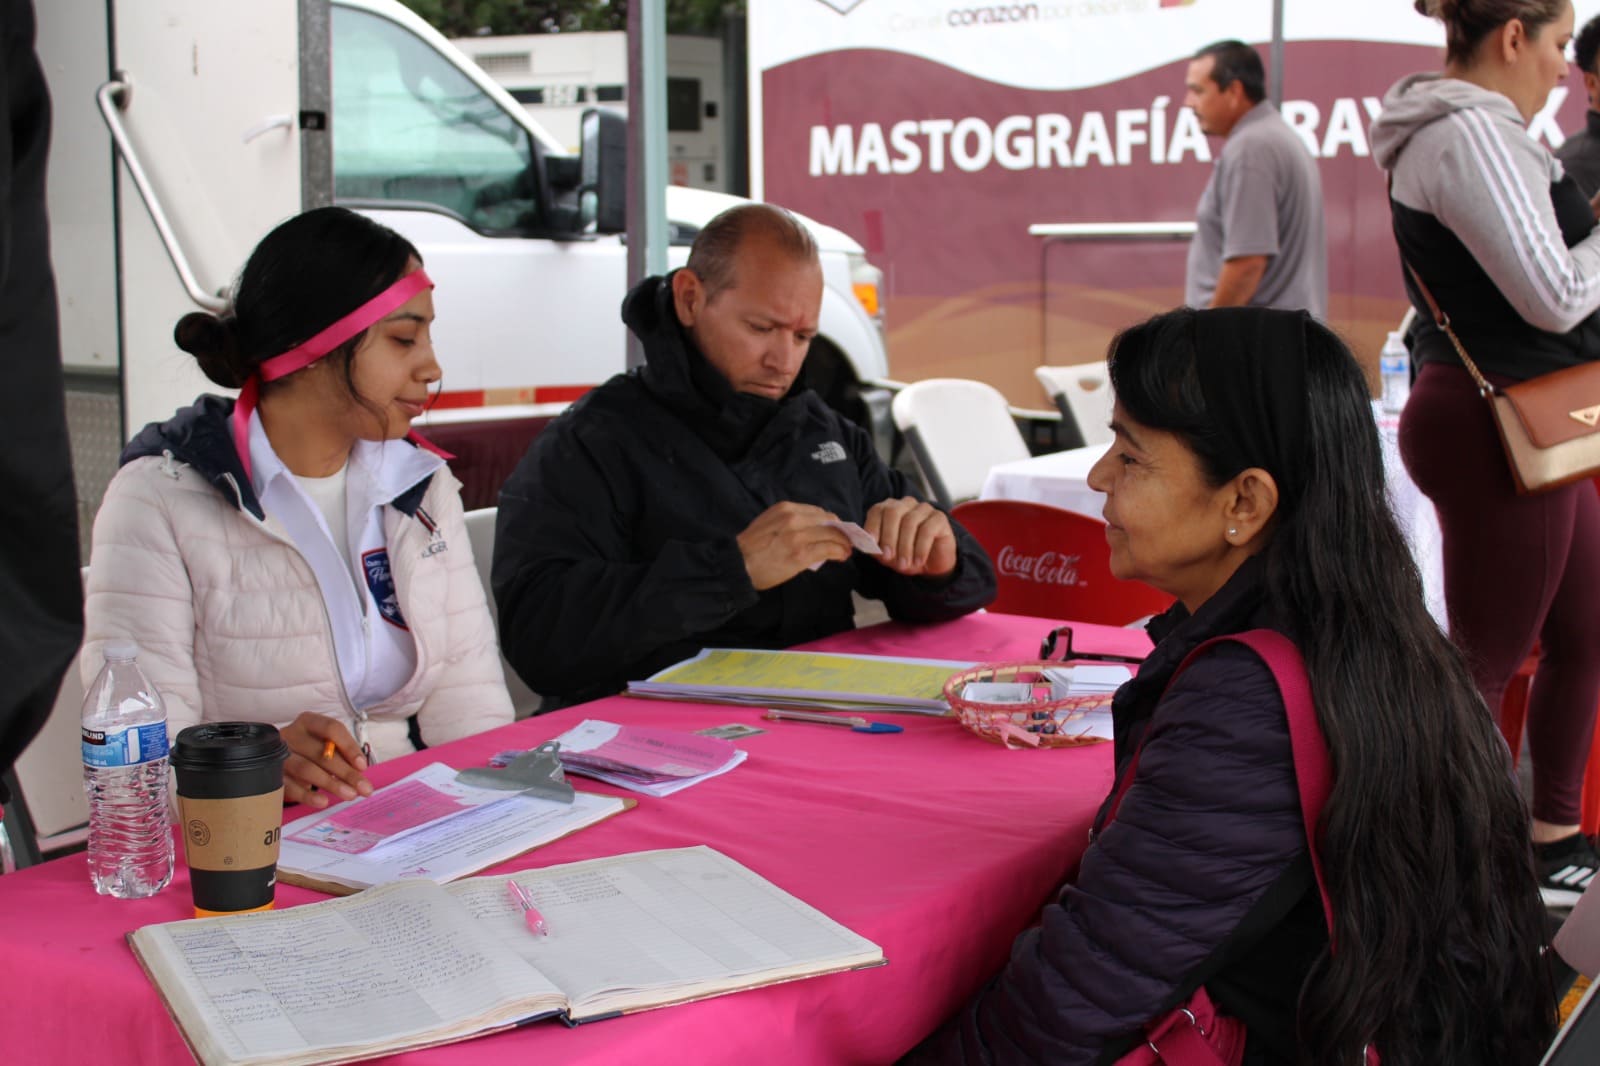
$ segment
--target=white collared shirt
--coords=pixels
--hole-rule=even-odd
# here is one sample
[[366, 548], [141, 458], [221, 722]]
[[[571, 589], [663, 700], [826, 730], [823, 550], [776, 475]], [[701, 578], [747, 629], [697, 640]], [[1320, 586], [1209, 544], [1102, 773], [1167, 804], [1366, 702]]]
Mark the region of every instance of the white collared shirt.
[[278, 457], [267, 438], [257, 412], [252, 412], [249, 433], [252, 484], [266, 514], [281, 525], [314, 572], [328, 614], [341, 678], [353, 708], [360, 710], [382, 701], [408, 682], [416, 667], [416, 647], [399, 605], [387, 551], [382, 507], [446, 464], [437, 456], [402, 441], [357, 441], [345, 467], [345, 508], [347, 537], [335, 537], [320, 507]]

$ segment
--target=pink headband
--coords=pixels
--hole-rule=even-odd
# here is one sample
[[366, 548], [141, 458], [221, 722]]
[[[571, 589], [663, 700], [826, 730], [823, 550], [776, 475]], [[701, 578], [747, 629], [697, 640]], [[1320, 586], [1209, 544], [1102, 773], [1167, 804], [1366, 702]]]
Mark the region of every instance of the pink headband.
[[[265, 360], [258, 366], [255, 374], [242, 387], [231, 416], [233, 438], [247, 477], [251, 472], [248, 439], [249, 418], [258, 403], [260, 383], [282, 378], [311, 365], [406, 303], [420, 292], [434, 287], [432, 281], [421, 268], [402, 277], [376, 296], [290, 350]], [[407, 435], [417, 445], [448, 460], [454, 458], [413, 431]]]

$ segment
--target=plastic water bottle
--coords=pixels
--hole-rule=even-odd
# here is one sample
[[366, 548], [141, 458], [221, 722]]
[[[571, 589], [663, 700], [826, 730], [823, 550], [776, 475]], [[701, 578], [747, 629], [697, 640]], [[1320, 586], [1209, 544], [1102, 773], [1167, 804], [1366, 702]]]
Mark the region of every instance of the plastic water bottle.
[[1384, 411], [1393, 414], [1401, 413], [1409, 396], [1410, 380], [1409, 353], [1404, 342], [1403, 333], [1390, 331], [1380, 354], [1380, 375], [1382, 391], [1381, 403]]
[[109, 641], [103, 648], [105, 664], [87, 694], [82, 709], [82, 754], [90, 811], [88, 860], [91, 877], [98, 893], [126, 899], [149, 897], [167, 885], [173, 873], [174, 855], [168, 808], [168, 745], [165, 703], [137, 663], [138, 645], [131, 640]]

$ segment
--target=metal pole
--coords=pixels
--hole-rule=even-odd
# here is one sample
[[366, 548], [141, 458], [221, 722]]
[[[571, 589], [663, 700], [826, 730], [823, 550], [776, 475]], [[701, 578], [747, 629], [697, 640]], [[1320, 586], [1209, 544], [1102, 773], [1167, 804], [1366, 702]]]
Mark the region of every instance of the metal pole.
[[1272, 35], [1270, 49], [1270, 76], [1269, 99], [1274, 109], [1281, 109], [1285, 76], [1284, 65], [1284, 37], [1283, 32], [1284, 10], [1284, 0], [1273, 0], [1272, 25]]
[[299, 130], [301, 166], [302, 211], [333, 204], [332, 149], [329, 125], [332, 110], [331, 89], [331, 16], [328, 0], [299, 0], [300, 110]]
[[[627, 220], [628, 275], [630, 288], [648, 276], [665, 273], [667, 240], [665, 201], [667, 149], [666, 133], [665, 0], [636, 0], [628, 5], [628, 107], [629, 147], [628, 160], [629, 200]], [[626, 366], [631, 367], [643, 364], [642, 346], [629, 334]]]

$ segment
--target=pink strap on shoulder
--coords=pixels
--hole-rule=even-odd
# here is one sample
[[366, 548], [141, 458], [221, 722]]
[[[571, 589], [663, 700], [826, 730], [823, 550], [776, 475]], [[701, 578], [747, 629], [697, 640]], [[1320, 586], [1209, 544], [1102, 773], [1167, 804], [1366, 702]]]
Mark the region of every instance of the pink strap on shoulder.
[[1315, 711], [1309, 677], [1299, 650], [1288, 638], [1273, 630], [1258, 629], [1206, 642], [1201, 649], [1226, 640], [1246, 645], [1263, 660], [1276, 679], [1285, 707], [1304, 824], [1314, 871], [1332, 944], [1334, 914], [1323, 871], [1319, 833], [1320, 818], [1332, 788], [1331, 760]]
[[[1297, 785], [1312, 865], [1332, 941], [1333, 912], [1323, 873], [1318, 835], [1319, 820], [1332, 786], [1331, 763], [1316, 715], [1308, 676], [1300, 652], [1289, 639], [1272, 630], [1258, 629], [1207, 640], [1192, 650], [1169, 679], [1168, 686], [1203, 653], [1224, 642], [1240, 643], [1257, 653], [1274, 676], [1284, 703], [1289, 727]], [[1113, 821], [1125, 795], [1134, 782], [1143, 742], [1134, 752], [1117, 781], [1101, 828]]]
[[[1333, 778], [1331, 761], [1315, 710], [1309, 676], [1298, 648], [1288, 638], [1275, 631], [1263, 628], [1207, 640], [1189, 653], [1172, 676], [1173, 680], [1202, 653], [1223, 642], [1237, 642], [1256, 652], [1273, 675], [1283, 701], [1290, 734], [1292, 754], [1308, 848], [1330, 938], [1330, 952], [1334, 949], [1334, 912], [1323, 871], [1319, 827], [1321, 815], [1331, 791]], [[1142, 745], [1134, 753], [1116, 785], [1105, 822], [1109, 824], [1134, 778]], [[1381, 1066], [1378, 1050], [1370, 1045], [1364, 1048], [1364, 1066]], [[1202, 1059], [1168, 1059], [1193, 1063]]]

